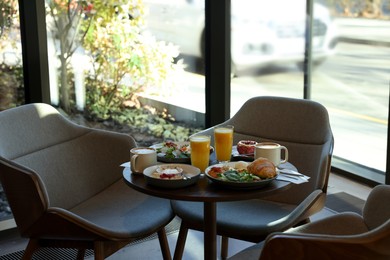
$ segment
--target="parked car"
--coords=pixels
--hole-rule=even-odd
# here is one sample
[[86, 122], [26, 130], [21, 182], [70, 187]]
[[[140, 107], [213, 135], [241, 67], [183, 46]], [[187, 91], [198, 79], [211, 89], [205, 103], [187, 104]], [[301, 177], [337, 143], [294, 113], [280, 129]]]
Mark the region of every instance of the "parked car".
[[[231, 49], [232, 69], [236, 71], [247, 68], [266, 65], [272, 63], [295, 63], [301, 66], [303, 62], [305, 41], [305, 36], [306, 0], [297, 1], [281, 0], [268, 1], [264, 0], [232, 0], [231, 9]], [[203, 58], [204, 54], [205, 31], [204, 12], [204, 0], [144, 0], [148, 12], [146, 19], [146, 29], [152, 33], [157, 39], [169, 42], [178, 45], [182, 54], [190, 55]], [[330, 13], [325, 6], [318, 3], [313, 3], [314, 14], [312, 34], [313, 65], [318, 65], [332, 54], [335, 43], [335, 28]]]

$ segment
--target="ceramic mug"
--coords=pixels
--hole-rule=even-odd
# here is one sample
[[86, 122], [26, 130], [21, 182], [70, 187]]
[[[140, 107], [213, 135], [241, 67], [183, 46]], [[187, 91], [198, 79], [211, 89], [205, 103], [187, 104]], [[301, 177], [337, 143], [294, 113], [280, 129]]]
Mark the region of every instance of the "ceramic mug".
[[[255, 147], [255, 155], [254, 153], [255, 159], [256, 159], [260, 157], [266, 158], [272, 162], [275, 166], [277, 166], [282, 163], [286, 163], [288, 160], [288, 149], [284, 146], [279, 145], [281, 144], [270, 142], [260, 142], [262, 143], [258, 143]], [[280, 158], [282, 157], [282, 149], [284, 152], [284, 159]]]
[[150, 166], [156, 165], [157, 163], [157, 155], [156, 151], [152, 148], [144, 147], [138, 147], [130, 150], [130, 161], [131, 171], [135, 173], [143, 173], [144, 169]]

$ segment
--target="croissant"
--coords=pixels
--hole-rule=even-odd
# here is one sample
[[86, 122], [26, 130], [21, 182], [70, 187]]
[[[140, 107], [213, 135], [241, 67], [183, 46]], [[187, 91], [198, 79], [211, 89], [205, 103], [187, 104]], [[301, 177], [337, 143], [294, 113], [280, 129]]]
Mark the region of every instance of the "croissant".
[[259, 157], [247, 166], [247, 168], [248, 172], [253, 174], [263, 179], [274, 178], [277, 174], [275, 166], [272, 162], [265, 158]]

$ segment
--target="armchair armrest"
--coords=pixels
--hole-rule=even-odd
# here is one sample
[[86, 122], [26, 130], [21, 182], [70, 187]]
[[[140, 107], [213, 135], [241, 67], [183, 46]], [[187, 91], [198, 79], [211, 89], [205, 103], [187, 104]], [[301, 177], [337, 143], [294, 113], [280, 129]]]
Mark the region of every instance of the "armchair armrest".
[[388, 247], [390, 231], [390, 220], [382, 225], [380, 229], [375, 230], [366, 233], [354, 235], [328, 235], [320, 234], [286, 233], [274, 233], [267, 237], [260, 256], [260, 260], [281, 259], [314, 259], [318, 260], [327, 259], [338, 259], [342, 258], [347, 259], [389, 259], [390, 255], [390, 248]]
[[290, 226], [290, 227], [295, 225], [299, 222], [306, 219], [307, 218], [311, 215], [321, 210], [322, 208], [322, 204], [324, 203], [326, 194], [325, 195], [321, 189], [317, 189], [311, 193], [289, 214], [284, 218], [283, 219], [283, 225], [286, 226]]

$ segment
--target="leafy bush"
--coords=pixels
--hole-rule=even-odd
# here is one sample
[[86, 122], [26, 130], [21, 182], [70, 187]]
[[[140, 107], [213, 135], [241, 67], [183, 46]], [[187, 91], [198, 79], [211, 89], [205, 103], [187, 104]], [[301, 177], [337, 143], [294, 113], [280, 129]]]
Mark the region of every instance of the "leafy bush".
[[161, 86], [170, 81], [178, 67], [173, 61], [178, 54], [177, 48], [154, 39], [141, 33], [143, 22], [143, 6], [140, 1], [133, 1], [125, 5], [118, 6], [116, 1], [110, 4], [106, 2], [102, 5], [94, 5], [95, 14], [87, 32], [83, 46], [86, 50], [91, 60], [92, 70], [87, 77], [86, 85], [88, 94], [87, 109], [103, 118], [109, 117], [110, 112], [114, 111], [121, 107], [126, 100], [135, 101], [138, 94], [151, 87]]
[[164, 86], [168, 85], [173, 86], [174, 73], [182, 69], [181, 64], [174, 64], [174, 59], [179, 53], [177, 47], [163, 42], [158, 42], [152, 37], [142, 33], [144, 7], [140, 1], [131, 1], [125, 5], [117, 5], [117, 2], [106, 2], [102, 5], [93, 5], [94, 14], [86, 35], [83, 46], [90, 58], [93, 70], [87, 71], [86, 80], [86, 91], [87, 95], [86, 106], [86, 112], [93, 118], [100, 120], [106, 120], [111, 119], [122, 124], [127, 124], [142, 131], [164, 139], [182, 140], [187, 139], [191, 133], [190, 129], [176, 124], [171, 116], [163, 118], [165, 113], [158, 112], [149, 107], [142, 107], [138, 101], [138, 95], [151, 89], [158, 92]]

